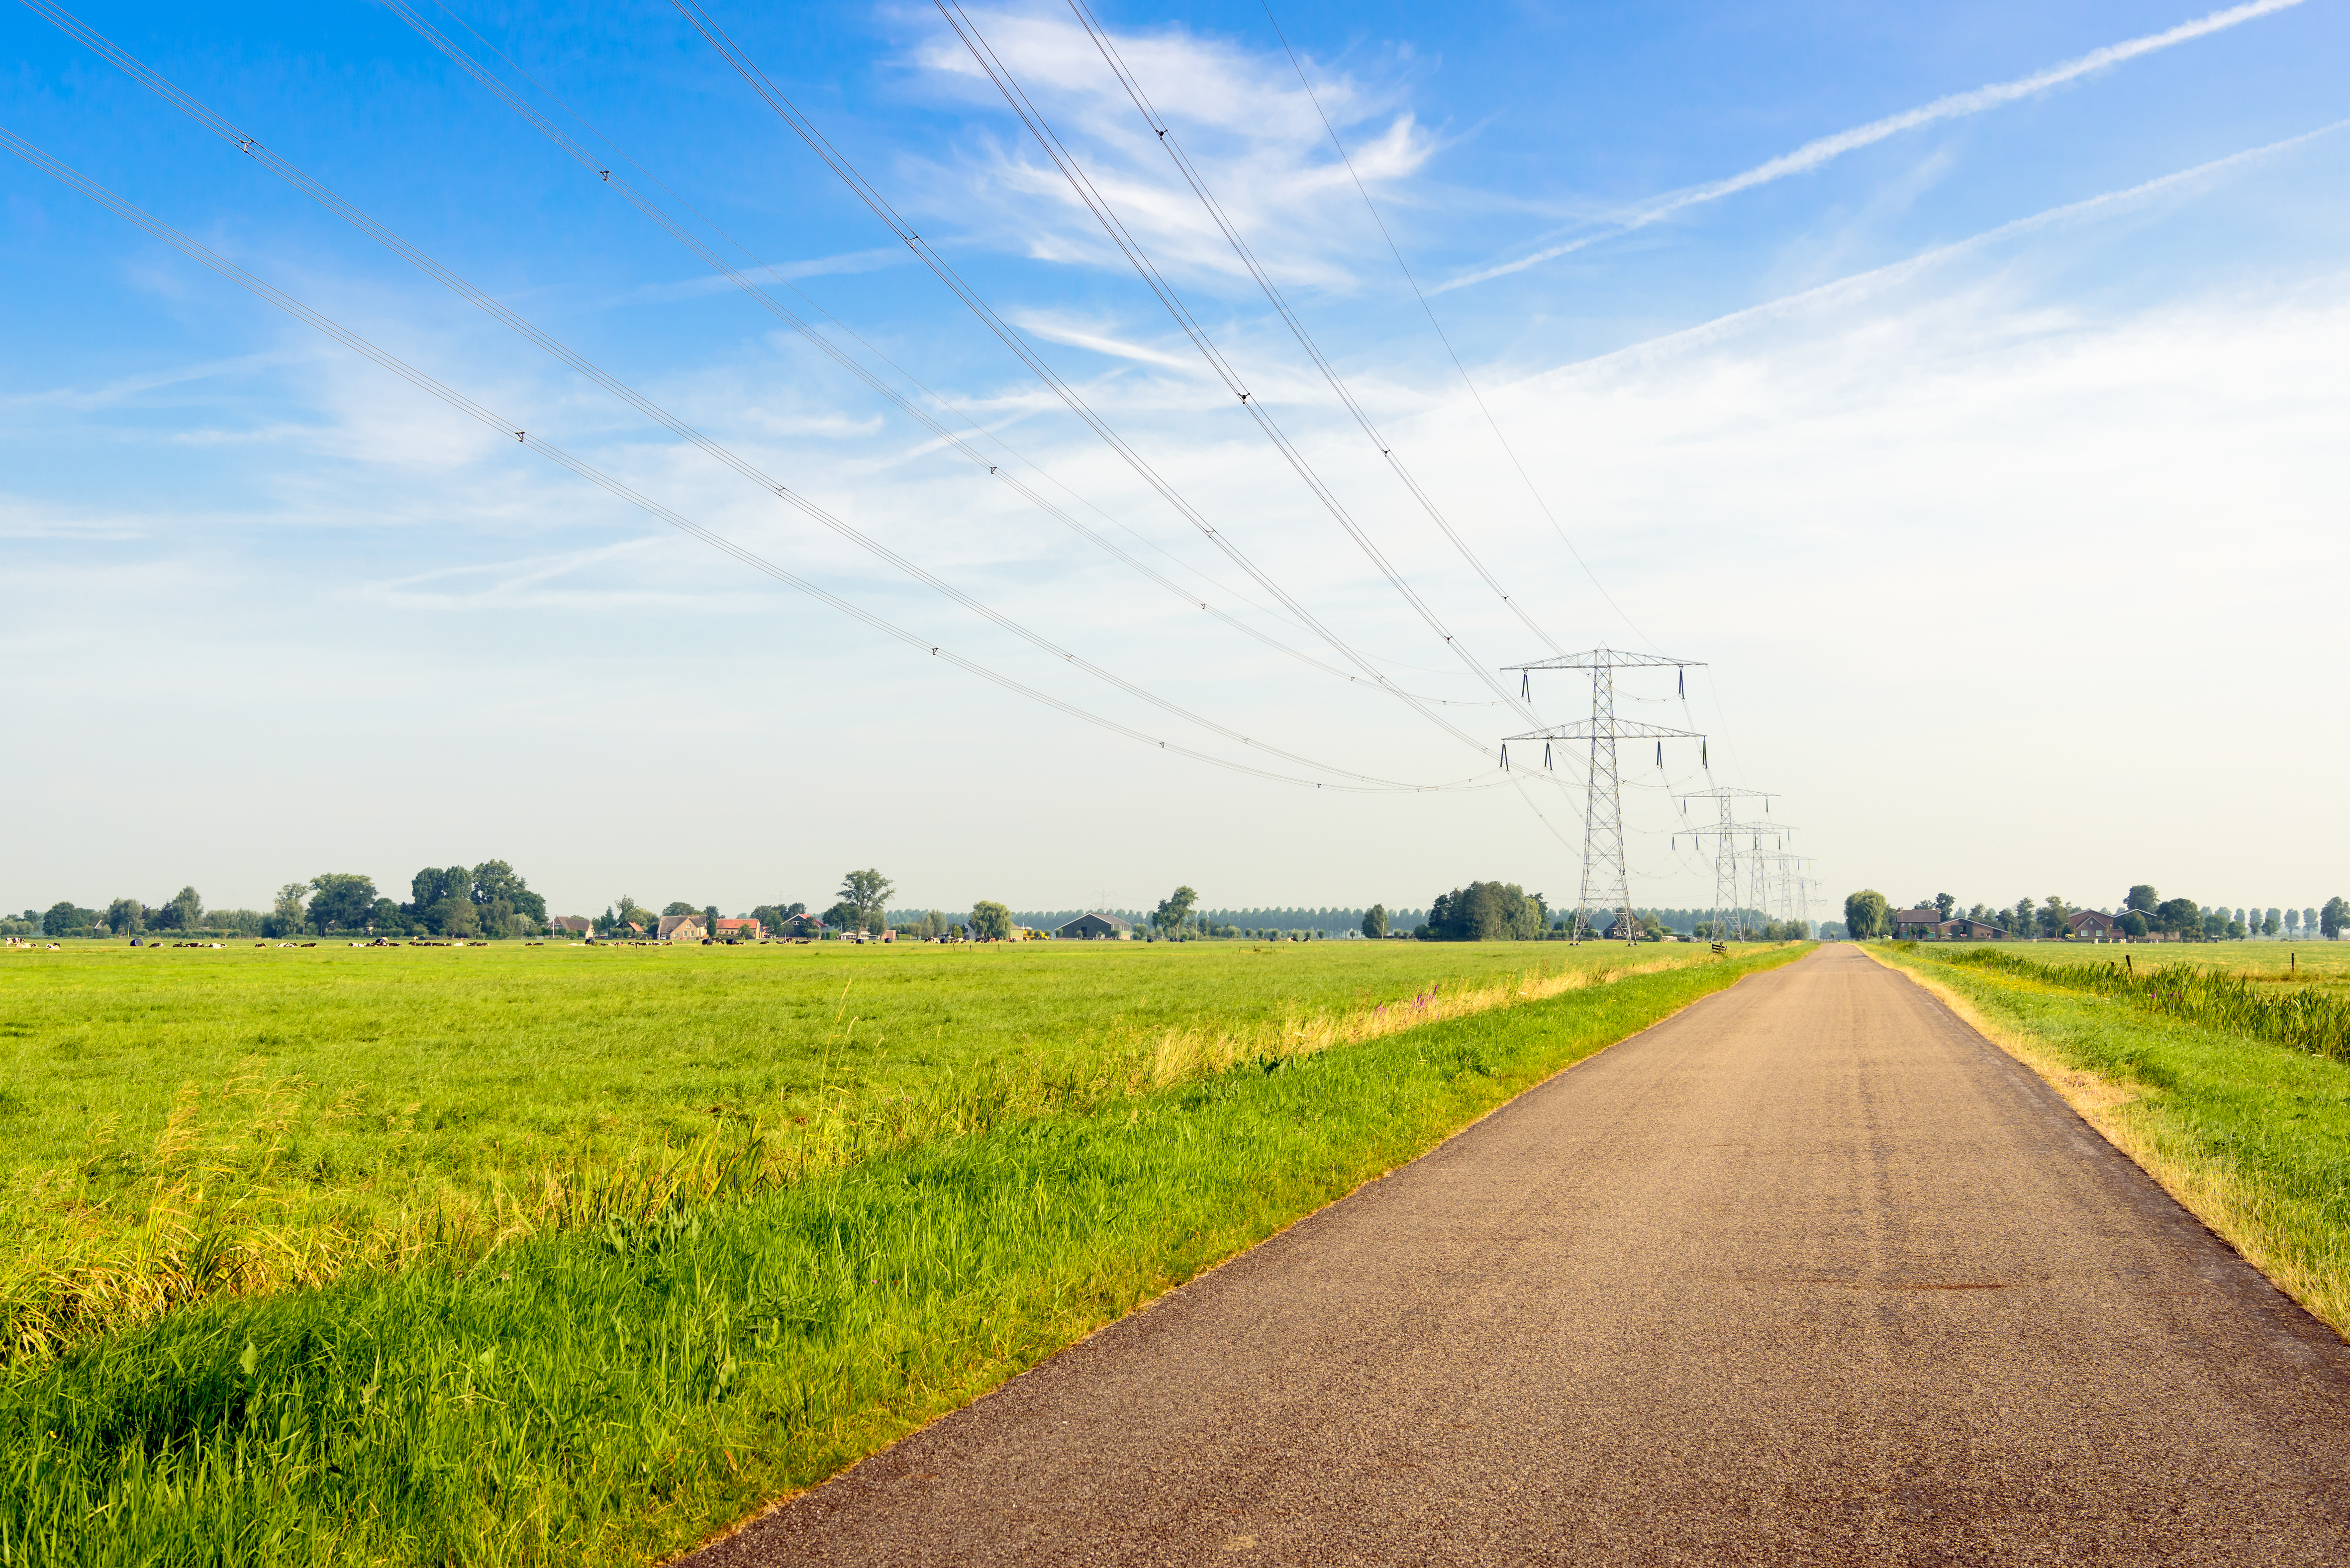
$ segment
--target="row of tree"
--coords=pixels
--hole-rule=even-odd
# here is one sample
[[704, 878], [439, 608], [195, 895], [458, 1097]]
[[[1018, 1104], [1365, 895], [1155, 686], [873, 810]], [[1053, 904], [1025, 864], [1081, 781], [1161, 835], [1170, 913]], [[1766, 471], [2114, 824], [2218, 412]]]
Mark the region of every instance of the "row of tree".
[[411, 877], [411, 897], [405, 904], [380, 895], [371, 877], [354, 873], [327, 873], [280, 887], [271, 910], [207, 909], [196, 889], [187, 886], [168, 900], [153, 906], [128, 897], [114, 899], [102, 910], [61, 901], [45, 912], [26, 911], [22, 921], [0, 921], [7, 934], [70, 937], [156, 935], [283, 938], [342, 934], [510, 937], [537, 934], [547, 925], [545, 900], [504, 860], [490, 860], [474, 867], [426, 867]]
[[[2116, 917], [2119, 930], [2135, 940], [2161, 935], [2182, 940], [2245, 940], [2251, 937], [2338, 940], [2350, 924], [2350, 902], [2337, 896], [2320, 907], [2301, 909], [2213, 907], [2185, 898], [2163, 898], [2155, 885], [2131, 886], [2118, 909], [2099, 911]], [[2038, 901], [2025, 897], [2008, 909], [1980, 903], [1963, 909], [1953, 896], [1943, 893], [1908, 907], [1934, 909], [1941, 921], [1962, 918], [2005, 931], [2011, 937], [2064, 938], [2070, 932], [2072, 918], [2081, 908], [2054, 894]], [[1847, 897], [1843, 933], [1859, 940], [1887, 935], [1892, 930], [1890, 904], [1879, 891], [1866, 889]]]

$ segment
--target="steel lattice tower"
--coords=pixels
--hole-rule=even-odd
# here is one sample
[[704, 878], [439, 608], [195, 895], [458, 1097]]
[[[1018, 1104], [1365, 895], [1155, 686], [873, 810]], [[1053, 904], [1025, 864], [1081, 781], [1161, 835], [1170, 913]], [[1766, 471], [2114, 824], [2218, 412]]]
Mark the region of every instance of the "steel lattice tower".
[[1588, 670], [1591, 681], [1591, 711], [1589, 720], [1506, 738], [1513, 742], [1544, 741], [1546, 762], [1550, 742], [1587, 741], [1585, 846], [1572, 940], [1580, 942], [1590, 930], [1595, 895], [1605, 898], [1626, 931], [1638, 930], [1631, 904], [1622, 818], [1617, 743], [1620, 740], [1704, 739], [1697, 732], [1616, 718], [1615, 671], [1619, 669], [1673, 668], [1678, 671], [1702, 662], [1617, 650], [1604, 647], [1509, 668], [1524, 673], [1525, 689], [1530, 695], [1532, 671], [1569, 669]]
[[[1685, 794], [1681, 800], [1713, 799], [1719, 803], [1719, 822], [1713, 825], [1681, 829], [1694, 838], [1714, 836], [1716, 856], [1714, 940], [1721, 940], [1725, 922], [1735, 927], [1737, 939], [1744, 940], [1743, 921], [1738, 911], [1741, 859], [1748, 860], [1755, 909], [1759, 917], [1768, 919], [1769, 905], [1759, 844], [1762, 834], [1778, 836], [1789, 831], [1788, 826], [1766, 819], [1772, 792], [1721, 786]], [[1734, 801], [1742, 798], [1760, 798], [1765, 802], [1766, 820], [1747, 822], [1734, 821]], [[1736, 839], [1740, 834], [1747, 835], [1756, 846], [1751, 854], [1742, 854]]]

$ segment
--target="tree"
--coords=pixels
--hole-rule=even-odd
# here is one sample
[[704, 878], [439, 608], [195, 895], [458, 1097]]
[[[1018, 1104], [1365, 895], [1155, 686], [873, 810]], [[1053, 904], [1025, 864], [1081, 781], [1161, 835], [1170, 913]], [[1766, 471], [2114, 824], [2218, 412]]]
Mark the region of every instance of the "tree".
[[2200, 912], [2195, 901], [2188, 898], [2176, 898], [2163, 901], [2154, 912], [2154, 924], [2162, 930], [2188, 939], [2200, 934], [2201, 929]]
[[1364, 915], [1361, 929], [1365, 937], [1372, 939], [1385, 939], [1388, 933], [1388, 917], [1383, 904], [1373, 905]]
[[828, 928], [837, 930], [861, 929], [861, 916], [853, 904], [843, 900], [827, 909], [821, 917], [823, 923]]
[[2074, 909], [2060, 896], [2052, 895], [2047, 897], [2037, 916], [2039, 930], [2043, 936], [2059, 940], [2067, 934], [2067, 920]]
[[1932, 902], [1937, 910], [1939, 919], [1946, 922], [1952, 919], [1958, 903], [1953, 896], [1947, 893], [1938, 893]]
[[2008, 925], [2012, 935], [2021, 938], [2032, 935], [2036, 926], [2035, 901], [2027, 897], [2018, 900], [2012, 911]]
[[877, 929], [872, 921], [884, 916], [888, 898], [894, 889], [894, 884], [876, 869], [869, 868], [860, 871], [852, 871], [845, 875], [839, 895], [840, 903], [853, 909], [856, 918], [847, 923], [862, 929]]
[[172, 924], [175, 929], [192, 930], [197, 929], [203, 917], [203, 903], [192, 886], [184, 886], [166, 906], [172, 915]]
[[308, 885], [316, 896], [310, 900], [309, 914], [322, 934], [338, 929], [358, 929], [369, 925], [378, 893], [371, 877], [361, 874], [328, 874], [315, 876]]
[[109, 905], [105, 914], [105, 924], [118, 937], [136, 934], [143, 928], [145, 907], [135, 898], [115, 898]]
[[2281, 911], [2278, 908], [2268, 908], [2262, 922], [2262, 931], [2264, 936], [2271, 939], [2276, 939], [2282, 933]]
[[2328, 899], [2319, 915], [2318, 924], [2323, 936], [2329, 940], [2339, 940], [2343, 927], [2350, 922], [2350, 904], [2346, 904], [2344, 898], [2337, 896]]
[[1845, 902], [1845, 926], [1852, 939], [1864, 940], [1885, 936], [1889, 929], [1890, 913], [1888, 902], [1881, 892], [1870, 888], [1849, 895]]
[[2147, 917], [2133, 908], [2122, 916], [2116, 924], [2125, 935], [2134, 939], [2143, 939], [2148, 934], [2149, 927]]
[[468, 895], [476, 907], [485, 911], [501, 901], [509, 907], [502, 918], [509, 924], [515, 916], [524, 917], [542, 927], [547, 919], [544, 896], [529, 889], [525, 879], [515, 873], [508, 862], [492, 859], [472, 868]]
[[78, 933], [89, 928], [91, 921], [86, 918], [90, 912], [79, 909], [68, 900], [61, 900], [45, 912], [41, 919], [43, 934], [54, 938]]
[[447, 935], [471, 935], [478, 929], [478, 918], [473, 900], [474, 875], [472, 869], [460, 864], [444, 868], [427, 867], [411, 877], [411, 899], [401, 910], [411, 920], [428, 931]]
[[2304, 908], [2302, 911], [2302, 928], [2303, 939], [2306, 940], [2310, 931], [2319, 924], [2319, 913], [2315, 909]]
[[1159, 902], [1150, 918], [1150, 923], [1165, 936], [1172, 939], [1187, 920], [1199, 895], [1189, 886], [1180, 886], [1173, 893]]
[[2282, 911], [2283, 926], [2288, 936], [2296, 935], [2301, 926], [2302, 913], [2300, 909], [2289, 907]]
[[378, 897], [369, 914], [369, 925], [379, 936], [398, 936], [409, 934], [409, 924], [397, 903], [389, 898]]
[[2130, 887], [2124, 901], [2125, 910], [2148, 915], [2156, 913], [2160, 905], [2159, 894], [2152, 885], [2140, 884]]
[[665, 918], [694, 915], [698, 913], [695, 908], [686, 901], [672, 901], [661, 909], [660, 915]]
[[1005, 904], [982, 899], [973, 905], [971, 914], [970, 930], [977, 940], [1001, 940], [1008, 939], [1012, 931], [1011, 913]]
[[1532, 940], [1539, 936], [1546, 923], [1546, 914], [1539, 896], [1528, 897], [1518, 885], [1479, 880], [1439, 897], [1430, 907], [1428, 933], [1438, 940]]
[[304, 902], [311, 890], [308, 883], [296, 882], [282, 886], [276, 897], [273, 911], [263, 919], [263, 934], [272, 940], [301, 934], [308, 929], [308, 914]]

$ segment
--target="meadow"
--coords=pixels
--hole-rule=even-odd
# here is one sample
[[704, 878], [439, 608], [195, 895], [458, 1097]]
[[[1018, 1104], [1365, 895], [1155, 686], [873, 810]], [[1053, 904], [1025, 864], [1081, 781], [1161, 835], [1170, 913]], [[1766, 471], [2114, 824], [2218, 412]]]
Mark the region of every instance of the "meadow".
[[[1735, 950], [1332, 943], [1011, 950], [440, 950], [42, 954], [0, 971], [16, 1055], [9, 1082], [49, 1151], [22, 1170], [60, 1172], [77, 1147], [106, 1151], [69, 1185], [89, 1236], [137, 1237], [149, 1190], [175, 1179], [175, 1127], [226, 1128], [182, 1205], [244, 1248], [264, 1210], [306, 1244], [342, 1246], [431, 1192], [474, 1205], [471, 1231], [412, 1229], [409, 1251], [350, 1257], [318, 1281], [250, 1280], [50, 1328], [0, 1374], [0, 1563], [631, 1563], [653, 1560], [827, 1475], [1419, 1152], [1550, 1074], [1803, 947]], [[75, 1141], [76, 1115], [156, 1131], [143, 1175], [121, 1137]]]
[[1918, 975], [2057, 1087], [2082, 1115], [2288, 1293], [2341, 1332], [2350, 1333], [2350, 954], [2343, 944], [1867, 944], [1867, 950]]
[[0, 1355], [28, 1355], [216, 1293], [320, 1285], [354, 1268], [401, 1267], [424, 1257], [473, 1258], [525, 1236], [615, 1217], [631, 1220], [1058, 1109], [1081, 1111], [1256, 1057], [1277, 1058], [1563, 989], [1635, 965], [1699, 962], [1705, 949], [1506, 944], [1204, 942], [1179, 944], [943, 946], [140, 948], [99, 942], [0, 954]]

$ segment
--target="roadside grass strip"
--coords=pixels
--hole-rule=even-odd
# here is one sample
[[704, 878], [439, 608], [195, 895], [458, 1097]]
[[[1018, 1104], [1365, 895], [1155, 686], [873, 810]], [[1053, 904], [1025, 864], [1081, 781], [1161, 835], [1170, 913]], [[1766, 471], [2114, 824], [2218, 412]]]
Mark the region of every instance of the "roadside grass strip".
[[2341, 1333], [2350, 1334], [2350, 1047], [2345, 1046], [2345, 1005], [2338, 983], [2278, 984], [2274, 975], [2246, 981], [2193, 963], [2054, 963], [1981, 950], [1941, 955], [1866, 950], [1910, 972], [2048, 1081], [2098, 1130], [2289, 1294]]
[[1811, 950], [1799, 946], [1639, 974], [1308, 1054], [1267, 1053], [1187, 1082], [876, 1157], [773, 1190], [523, 1240], [474, 1262], [348, 1276], [317, 1289], [203, 1302], [0, 1374], [0, 1563], [640, 1563], [683, 1549], [980, 1396], [1044, 1357], [1412, 1158], [1545, 1077], [1739, 980]]

